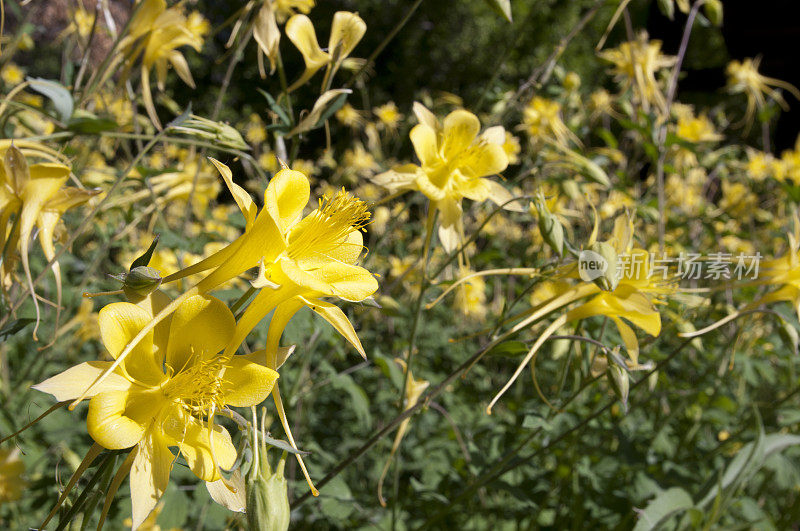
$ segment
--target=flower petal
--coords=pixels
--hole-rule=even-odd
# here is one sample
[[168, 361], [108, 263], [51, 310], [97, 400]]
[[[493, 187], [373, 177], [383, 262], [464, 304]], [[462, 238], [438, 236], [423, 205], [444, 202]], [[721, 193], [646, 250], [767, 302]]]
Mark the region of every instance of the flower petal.
[[258, 210], [249, 193], [243, 188], [233, 182], [231, 169], [226, 165], [213, 158], [209, 157], [209, 159], [216, 167], [222, 176], [225, 183], [244, 216], [246, 220], [246, 227], [249, 228], [255, 220]]
[[[91, 361], [74, 366], [30, 388], [53, 395], [58, 401], [73, 400], [83, 393], [89, 385], [109, 368], [112, 362], [98, 361]], [[99, 384], [93, 387], [90, 393], [85, 397], [90, 398], [100, 393], [114, 391], [127, 391], [132, 383], [118, 373], [112, 373]]]
[[[115, 360], [130, 341], [152, 320], [152, 316], [145, 310], [137, 305], [125, 302], [111, 303], [99, 311], [99, 323], [101, 338], [109, 353]], [[133, 349], [120, 366], [134, 380], [149, 385], [156, 385], [165, 377], [160, 366], [160, 360], [155, 359], [153, 344], [153, 332], [149, 332]]]
[[443, 122], [443, 131], [442, 156], [447, 160], [452, 160], [468, 148], [476, 138], [480, 130], [480, 122], [474, 114], [465, 110], [456, 110], [447, 115]]
[[212, 482], [206, 482], [205, 484], [210, 495], [213, 500], [230, 511], [243, 513], [246, 512], [246, 488], [245, 481], [239, 468], [232, 473], [227, 483], [234, 487], [235, 491], [231, 491], [226, 484], [226, 481], [222, 479]]
[[174, 460], [174, 456], [169, 450], [164, 440], [156, 433], [150, 433], [142, 441], [134, 451], [137, 452], [130, 471], [130, 484], [132, 508], [132, 529], [137, 529], [154, 509], [163, 495], [168, 485], [169, 477]]
[[461, 164], [459, 169], [469, 177], [483, 177], [500, 173], [508, 167], [508, 157], [501, 145], [487, 143], [483, 143], [471, 148]]
[[227, 365], [224, 375], [224, 382], [221, 392], [225, 403], [237, 407], [248, 407], [260, 404], [269, 396], [278, 377], [278, 372], [240, 356], [233, 356]]
[[362, 357], [366, 359], [366, 354], [360, 341], [352, 325], [345, 314], [339, 307], [324, 301], [318, 299], [304, 300], [307, 306], [312, 310], [321, 316], [329, 323], [349, 342], [353, 345]]
[[439, 156], [438, 151], [438, 144], [436, 131], [427, 125], [422, 123], [413, 127], [409, 134], [409, 136], [418, 158], [423, 166], [430, 166], [437, 162]]
[[355, 302], [362, 301], [377, 291], [378, 283], [376, 279], [369, 271], [362, 267], [343, 263], [332, 262], [312, 272], [312, 275], [330, 287], [331, 294], [348, 301]]
[[173, 370], [178, 371], [195, 362], [208, 359], [225, 348], [233, 336], [235, 325], [234, 316], [225, 304], [217, 298], [207, 295], [198, 295], [190, 297], [180, 305], [174, 313], [172, 319], [166, 357], [166, 361]]
[[283, 234], [293, 225], [301, 215], [309, 200], [310, 194], [310, 185], [307, 177], [302, 172], [284, 169], [278, 172], [270, 181], [265, 192], [264, 201], [264, 207], [274, 219]]
[[129, 403], [134, 399], [133, 394], [126, 391], [111, 391], [97, 394], [90, 400], [87, 418], [87, 426], [90, 436], [99, 444], [108, 449], [121, 449], [130, 447], [139, 442], [145, 433], [146, 427], [145, 423], [134, 419], [127, 415], [127, 409], [133, 404]]
[[214, 463], [224, 469], [229, 469], [234, 465], [237, 455], [236, 447], [232, 443], [229, 433], [219, 425], [213, 424], [210, 437], [208, 426], [195, 418], [186, 414], [181, 410], [175, 409], [164, 422], [164, 432], [168, 439], [171, 446], [178, 446], [182, 455], [185, 457], [190, 468], [197, 477], [205, 481], [217, 481], [222, 477]]

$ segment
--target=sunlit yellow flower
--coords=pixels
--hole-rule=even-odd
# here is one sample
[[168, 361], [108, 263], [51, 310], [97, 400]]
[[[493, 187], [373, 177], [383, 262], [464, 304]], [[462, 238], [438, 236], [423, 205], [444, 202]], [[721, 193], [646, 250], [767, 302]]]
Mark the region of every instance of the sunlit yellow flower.
[[366, 23], [355, 13], [339, 11], [334, 14], [327, 53], [319, 47], [313, 24], [309, 18], [303, 14], [294, 15], [287, 22], [285, 28], [286, 35], [302, 54], [306, 68], [301, 77], [290, 86], [288, 90], [292, 91], [306, 83], [318, 71], [324, 66], [328, 65], [322, 87], [327, 87], [329, 81], [358, 44], [366, 31]]
[[248, 142], [254, 145], [259, 145], [267, 140], [267, 133], [265, 125], [258, 114], [252, 113], [245, 127], [245, 137]]
[[591, 116], [593, 120], [600, 116], [612, 114], [614, 113], [612, 96], [604, 89], [599, 89], [591, 93], [589, 100], [589, 108], [591, 111]]
[[72, 14], [72, 19], [69, 26], [64, 31], [61, 35], [78, 34], [82, 39], [86, 39], [90, 34], [94, 21], [95, 15], [87, 11], [83, 7], [79, 6]]
[[556, 101], [541, 97], [536, 95], [526, 106], [523, 112], [523, 125], [532, 139], [537, 140], [552, 141], [566, 148], [570, 140], [577, 141], [575, 136], [561, 119], [561, 105]]
[[618, 48], [606, 50], [599, 54], [601, 58], [612, 63], [614, 67], [612, 72], [617, 80], [623, 84], [625, 90], [632, 88], [639, 103], [647, 110], [650, 104], [654, 104], [661, 110], [665, 109], [666, 103], [656, 75], [662, 69], [672, 67], [676, 61], [676, 57], [663, 55], [661, 51], [661, 40], [648, 40], [647, 33], [641, 33], [636, 40], [622, 43]]
[[[43, 158], [50, 161], [62, 160], [58, 154], [35, 142], [17, 141], [16, 146], [7, 140], [0, 140], [0, 155], [2, 159], [0, 166], [0, 249], [16, 249], [20, 256], [27, 285], [36, 309], [36, 325], [32, 334], [35, 339], [40, 317], [39, 307], [34, 288], [29, 262], [29, 250], [34, 228], [38, 229], [38, 239], [43, 252], [48, 261], [55, 257], [54, 236], [62, 214], [67, 210], [81, 204], [98, 192], [65, 186], [70, 174], [70, 167], [59, 162], [41, 162], [29, 165], [27, 157]], [[10, 275], [16, 261], [11, 252], [7, 254], [0, 265], [0, 278]], [[58, 309], [61, 303], [61, 276], [59, 262], [53, 262], [52, 269], [56, 280]]]
[[23, 82], [25, 78], [25, 74], [24, 70], [14, 63], [10, 62], [5, 64], [0, 72], [0, 79], [2, 79], [5, 84], [12, 86], [18, 85]]
[[748, 160], [745, 165], [745, 169], [749, 177], [756, 181], [762, 181], [772, 174], [774, 159], [773, 155], [748, 147], [746, 148]]
[[722, 197], [720, 201], [720, 208], [732, 215], [737, 217], [750, 215], [754, 212], [758, 205], [758, 198], [753, 192], [750, 187], [742, 183], [722, 180]]
[[676, 128], [676, 135], [683, 140], [694, 143], [707, 142], [715, 142], [723, 139], [724, 137], [716, 131], [714, 125], [706, 115], [695, 116], [691, 106], [679, 105], [674, 105], [673, 109], [678, 117]]
[[[630, 358], [632, 367], [638, 366], [639, 344], [635, 333], [625, 320], [655, 337], [661, 332], [661, 316], [654, 304], [674, 290], [670, 279], [672, 275], [650, 274], [650, 253], [633, 247], [633, 221], [630, 215], [622, 215], [616, 219], [612, 238], [604, 242], [596, 242], [597, 222], [587, 247], [604, 257], [608, 268], [602, 277], [595, 281], [584, 280], [579, 276], [577, 264], [566, 265], [547, 287], [549, 291], [545, 297], [539, 297], [540, 302], [525, 313], [525, 319], [513, 327], [512, 331], [518, 331], [554, 312], [574, 304], [579, 303], [562, 314], [539, 333], [537, 339], [509, 381], [498, 393], [487, 408], [487, 412], [511, 386], [528, 364], [535, 359], [536, 354], [546, 340], [565, 324], [596, 316], [605, 316], [614, 323]], [[570, 282], [576, 278], [582, 281], [577, 284]], [[624, 257], [625, 262], [620, 262], [620, 257]]]
[[396, 132], [399, 125], [403, 118], [403, 114], [400, 113], [395, 103], [391, 101], [383, 105], [374, 108], [373, 112], [378, 119], [378, 123], [380, 128], [390, 133]]
[[379, 167], [373, 155], [366, 150], [360, 142], [356, 142], [353, 149], [347, 149], [342, 157], [347, 171], [351, 171], [359, 175], [365, 176], [370, 175]]
[[[87, 424], [89, 433], [96, 442], [105, 448], [116, 450], [136, 446], [131, 453], [130, 483], [133, 527], [137, 528], [155, 507], [166, 489], [175, 457], [169, 447], [177, 447], [196, 477], [211, 483], [222, 478], [220, 470], [232, 468], [238, 454], [228, 432], [214, 422], [214, 414], [227, 406], [246, 407], [257, 405], [268, 397], [278, 377], [276, 372], [244, 357], [219, 354], [233, 337], [235, 325], [234, 316], [222, 302], [211, 296], [194, 296], [182, 301], [171, 318], [150, 331], [128, 356], [100, 383], [91, 390]], [[169, 301], [157, 292], [139, 305], [124, 302], [107, 305], [99, 313], [100, 333], [108, 353], [116, 359], [130, 340], [152, 320], [154, 314]], [[52, 394], [58, 401], [71, 400], [81, 395], [87, 386], [112, 366], [110, 361], [84, 362], [33, 387], [40, 391]]]
[[509, 165], [516, 165], [519, 161], [519, 154], [521, 151], [521, 147], [519, 139], [510, 132], [506, 130], [505, 137], [505, 141], [502, 146], [507, 156]]
[[163, 91], [166, 80], [168, 67], [170, 64], [182, 80], [191, 87], [195, 86], [187, 61], [178, 49], [184, 46], [190, 46], [199, 52], [203, 44], [203, 37], [196, 31], [203, 31], [196, 18], [190, 21], [185, 15], [181, 3], [168, 9], [166, 0], [143, 0], [129, 24], [128, 33], [119, 43], [120, 55], [118, 60], [126, 60], [126, 76], [132, 69], [136, 61], [141, 58], [140, 72], [143, 101], [148, 114], [154, 125], [160, 129], [161, 125], [156, 113], [150, 87], [150, 71], [155, 68], [158, 88]]
[[465, 110], [456, 110], [446, 116], [441, 124], [433, 114], [421, 104], [415, 103], [414, 110], [420, 123], [412, 129], [409, 136], [421, 165], [408, 164], [396, 167], [375, 177], [374, 181], [391, 191], [414, 190], [422, 192], [431, 202], [431, 215], [435, 210], [440, 212], [439, 238], [446, 252], [453, 252], [464, 239], [461, 202], [465, 198], [480, 201], [490, 199], [497, 204], [517, 211], [519, 206], [507, 203], [512, 199], [511, 193], [498, 183], [485, 177], [497, 174], [506, 169], [509, 161], [503, 146], [506, 139], [504, 130], [501, 126], [491, 127], [480, 134], [480, 122], [475, 115]]
[[10, 502], [20, 500], [26, 487], [26, 483], [21, 477], [25, 470], [24, 464], [20, 459], [20, 449], [15, 447], [12, 449], [0, 448], [0, 505], [6, 502]]
[[[278, 344], [283, 331], [290, 318], [304, 306], [309, 307], [333, 325], [363, 356], [364, 350], [352, 326], [343, 311], [323, 298], [333, 297], [356, 302], [370, 297], [378, 287], [376, 279], [365, 269], [356, 264], [363, 250], [361, 229], [369, 220], [367, 205], [344, 191], [320, 200], [319, 207], [303, 218], [302, 213], [310, 198], [310, 185], [306, 176], [300, 172], [284, 169], [277, 173], [269, 183], [264, 195], [264, 206], [260, 211], [248, 193], [234, 182], [230, 168], [212, 158], [246, 220], [245, 232], [229, 245], [193, 265], [165, 278], [163, 282], [168, 283], [191, 275], [204, 274], [198, 283], [160, 311], [146, 327], [133, 336], [117, 358], [116, 365], [133, 353], [142, 339], [175, 311], [182, 302], [195, 295], [205, 293], [255, 267], [259, 267], [258, 277], [251, 284], [260, 290], [238, 321], [233, 337], [223, 354], [223, 358], [231, 357], [253, 328], [265, 317], [272, 313], [265, 351], [260, 352], [260, 361], [268, 367], [277, 369], [283, 361], [279, 357]], [[276, 389], [274, 396], [279, 415], [291, 444], [295, 445]], [[300, 463], [309, 484], [313, 487], [301, 459]], [[108, 368], [99, 382], [107, 377]]]
[[[459, 288], [456, 294], [454, 302], [454, 308], [465, 316], [476, 321], [482, 321], [485, 317], [487, 313], [486, 298], [486, 284], [484, 278], [479, 276], [474, 276], [465, 281]], [[472, 271], [461, 271], [461, 277], [468, 276]]]
[[746, 97], [747, 101], [744, 121], [748, 126], [752, 123], [756, 110], [761, 111], [766, 105], [766, 96], [778, 103], [784, 110], [788, 110], [788, 105], [780, 92], [772, 87], [781, 88], [790, 92], [795, 98], [800, 99], [800, 91], [789, 83], [773, 78], [764, 76], [757, 71], [760, 64], [760, 58], [753, 59], [748, 58], [741, 61], [734, 60], [729, 63], [726, 70], [728, 76], [727, 89], [734, 94], [743, 93]]
[[348, 103], [346, 103], [334, 114], [337, 120], [344, 125], [352, 128], [357, 129], [364, 125], [366, 121], [363, 111], [357, 110]]

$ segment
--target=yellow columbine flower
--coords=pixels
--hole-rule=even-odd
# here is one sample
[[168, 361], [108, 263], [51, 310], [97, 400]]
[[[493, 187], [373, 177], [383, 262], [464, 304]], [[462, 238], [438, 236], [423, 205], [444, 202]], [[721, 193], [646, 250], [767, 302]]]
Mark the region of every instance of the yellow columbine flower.
[[132, 68], [137, 59], [141, 57], [140, 73], [141, 77], [142, 96], [148, 115], [156, 127], [161, 128], [152, 98], [150, 86], [150, 71], [155, 68], [158, 87], [163, 91], [166, 80], [168, 66], [171, 65], [180, 78], [190, 87], [196, 88], [186, 60], [178, 48], [188, 45], [199, 52], [203, 44], [202, 25], [195, 18], [190, 21], [185, 15], [181, 4], [168, 8], [165, 0], [143, 0], [129, 24], [128, 34], [119, 43], [120, 55], [117, 60], [125, 60], [127, 64], [125, 71], [126, 76]]
[[[137, 528], [154, 508], [165, 491], [175, 457], [169, 447], [177, 447], [196, 477], [211, 483], [221, 479], [220, 469], [231, 469], [238, 454], [226, 429], [214, 423], [214, 413], [228, 406], [245, 407], [257, 405], [269, 395], [278, 376], [276, 372], [244, 357], [220, 354], [234, 335], [235, 323], [233, 314], [220, 300], [209, 296], [194, 296], [182, 301], [169, 322], [164, 322], [146, 334], [145, 338], [102, 382], [92, 388], [87, 421], [88, 433], [104, 448], [115, 450], [134, 447], [129, 458], [133, 528]], [[168, 303], [166, 297], [158, 292], [138, 305], [125, 302], [111, 303], [99, 312], [100, 333], [108, 353], [116, 360], [131, 339], [152, 321], [154, 311]], [[81, 395], [89, 384], [115, 364], [109, 361], [95, 361], [79, 364], [33, 387], [54, 396], [58, 401], [71, 400]]]
[[760, 64], [760, 58], [748, 58], [741, 61], [734, 60], [729, 63], [726, 70], [728, 76], [727, 89], [734, 94], [743, 93], [747, 100], [744, 121], [749, 127], [752, 123], [756, 110], [761, 111], [766, 105], [765, 95], [770, 97], [781, 106], [784, 110], [788, 110], [788, 105], [780, 92], [771, 87], [781, 88], [790, 92], [795, 98], [800, 99], [800, 91], [792, 85], [784, 81], [762, 75], [757, 71]]
[[403, 118], [403, 114], [399, 112], [398, 108], [394, 102], [391, 101], [387, 103], [374, 108], [373, 111], [374, 115], [378, 118], [378, 124], [380, 128], [392, 134], [396, 132], [400, 122]]
[[[369, 298], [378, 288], [377, 280], [365, 268], [355, 265], [363, 249], [361, 230], [370, 217], [366, 204], [343, 191], [319, 201], [319, 207], [304, 218], [302, 213], [310, 197], [310, 185], [306, 176], [300, 172], [284, 169], [277, 173], [267, 186], [261, 212], [245, 190], [233, 182], [230, 168], [212, 158], [246, 220], [245, 232], [231, 244], [197, 263], [165, 278], [163, 282], [171, 282], [190, 275], [205, 273], [201, 280], [192, 288], [160, 310], [148, 324], [133, 336], [112, 365], [91, 384], [90, 390], [100, 384], [129, 354], [133, 354], [139, 342], [190, 297], [205, 293], [259, 265], [259, 275], [252, 285], [260, 290], [237, 323], [235, 332], [222, 357], [231, 357], [250, 332], [260, 321], [274, 310], [269, 329], [266, 350], [257, 354], [268, 367], [277, 369], [283, 361], [278, 350], [279, 340], [288, 321], [302, 306], [307, 306], [327, 320], [365, 357], [364, 351], [354, 329], [341, 309], [322, 298], [333, 297], [355, 302]], [[291, 444], [295, 446], [276, 387], [274, 394], [280, 417]], [[301, 466], [314, 493], [313, 486], [301, 460]], [[89, 395], [85, 392], [74, 403]]]
[[327, 53], [319, 47], [313, 24], [309, 18], [303, 14], [294, 15], [287, 22], [285, 28], [286, 35], [302, 54], [306, 68], [302, 76], [287, 89], [291, 92], [306, 83], [318, 70], [327, 65], [327, 69], [322, 87], [326, 87], [329, 81], [360, 41], [366, 31], [366, 23], [355, 13], [339, 11], [334, 14]]
[[716, 131], [714, 125], [706, 115], [695, 116], [691, 106], [679, 104], [674, 104], [673, 109], [678, 118], [675, 133], [681, 139], [691, 143], [714, 142], [722, 140], [724, 137]]
[[9, 86], [15, 86], [23, 82], [25, 78], [25, 74], [24, 70], [14, 63], [8, 62], [0, 71], [0, 79]]
[[661, 50], [661, 41], [655, 40], [649, 41], [646, 33], [641, 33], [636, 40], [623, 43], [617, 48], [604, 51], [599, 54], [601, 58], [612, 63], [614, 67], [612, 72], [617, 80], [623, 83], [625, 89], [631, 87], [640, 104], [647, 111], [650, 104], [654, 104], [662, 110], [666, 107], [666, 103], [656, 76], [659, 70], [674, 66], [677, 57], [662, 55]]
[[[0, 167], [0, 249], [16, 249], [19, 253], [29, 290], [35, 306], [37, 319], [33, 334], [35, 340], [40, 317], [38, 303], [34, 290], [28, 255], [34, 227], [39, 229], [38, 239], [44, 254], [48, 261], [55, 257], [54, 241], [55, 231], [62, 215], [65, 211], [86, 201], [99, 192], [65, 186], [70, 173], [70, 167], [59, 162], [42, 162], [29, 165], [26, 156], [40, 158], [51, 161], [62, 160], [58, 154], [35, 142], [17, 141], [19, 148], [7, 140], [0, 140], [0, 156], [2, 160]], [[0, 278], [10, 276], [15, 261], [14, 257], [5, 256], [0, 267]], [[55, 262], [52, 266], [57, 288], [57, 308], [61, 308], [61, 277], [59, 263]]]
[[[658, 336], [661, 330], [661, 317], [654, 305], [662, 297], [673, 291], [671, 283], [658, 273], [651, 275], [648, 252], [633, 247], [633, 219], [626, 214], [616, 218], [612, 238], [605, 242], [596, 242], [597, 223], [588, 244], [589, 249], [599, 252], [608, 262], [609, 269], [602, 282], [583, 281], [578, 284], [571, 284], [570, 279], [579, 278], [577, 264], [572, 264], [563, 268], [553, 281], [545, 284], [546, 296], [536, 298], [541, 302], [528, 311], [525, 319], [513, 327], [510, 333], [515, 333], [555, 311], [587, 298], [591, 298], [568, 310], [546, 327], [538, 336], [536, 341], [516, 370], [513, 376], [492, 400], [487, 408], [487, 413], [519, 376], [525, 367], [534, 360], [539, 349], [549, 337], [566, 324], [595, 316], [606, 316], [615, 324], [634, 367], [638, 366], [639, 344], [635, 333], [624, 319], [654, 337]], [[629, 266], [617, 271], [616, 264], [619, 255], [626, 255]], [[534, 377], [534, 384], [538, 387]]]
[[552, 141], [567, 149], [570, 140], [578, 142], [577, 137], [569, 129], [561, 118], [561, 106], [558, 102], [541, 97], [535, 96], [528, 104], [523, 111], [523, 126], [534, 140]]
[[503, 127], [499, 126], [491, 127], [480, 134], [480, 123], [478, 117], [465, 110], [456, 110], [447, 115], [441, 124], [429, 110], [419, 103], [414, 103], [414, 111], [420, 123], [412, 129], [409, 136], [421, 165], [408, 164], [396, 167], [372, 179], [390, 191], [417, 190], [430, 199], [432, 207], [429, 214], [440, 211], [439, 239], [447, 252], [455, 251], [464, 239], [461, 202], [465, 198], [480, 202], [488, 199], [510, 210], [520, 210], [516, 205], [507, 203], [512, 199], [511, 193], [498, 183], [485, 177], [504, 171], [509, 163], [503, 145], [506, 139]]

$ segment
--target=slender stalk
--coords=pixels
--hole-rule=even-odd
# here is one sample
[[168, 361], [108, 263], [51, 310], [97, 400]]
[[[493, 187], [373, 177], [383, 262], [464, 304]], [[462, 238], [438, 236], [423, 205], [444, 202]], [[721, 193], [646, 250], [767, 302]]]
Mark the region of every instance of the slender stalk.
[[694, 3], [689, 13], [682, 37], [676, 62], [669, 80], [663, 119], [657, 135], [657, 146], [659, 154], [656, 171], [656, 179], [659, 215], [658, 226], [659, 248], [663, 253], [665, 247], [666, 209], [664, 170], [666, 155], [665, 145], [667, 134], [667, 125], [672, 104], [676, 94], [678, 76], [687, 50], [693, 24], [699, 9], [705, 2], [705, 0], [699, 0]]

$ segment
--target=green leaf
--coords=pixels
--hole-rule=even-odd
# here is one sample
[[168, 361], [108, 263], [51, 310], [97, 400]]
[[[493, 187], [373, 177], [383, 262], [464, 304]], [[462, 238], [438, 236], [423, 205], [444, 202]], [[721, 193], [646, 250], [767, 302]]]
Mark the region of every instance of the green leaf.
[[512, 15], [510, 0], [485, 0], [488, 5], [498, 14], [504, 18], [510, 23], [513, 22]]
[[30, 88], [43, 95], [52, 101], [61, 121], [66, 123], [73, 114], [74, 104], [71, 93], [63, 86], [59, 83], [54, 81], [41, 78], [30, 78], [26, 79], [29, 83]]
[[119, 126], [113, 119], [107, 118], [100, 118], [93, 114], [86, 111], [76, 110], [74, 116], [70, 118], [67, 124], [67, 129], [74, 132], [86, 134], [97, 134], [106, 131], [116, 130]]
[[[277, 102], [269, 93], [260, 88], [256, 89], [266, 98], [269, 105], [270, 109], [278, 115], [284, 125], [288, 126], [293, 124], [293, 120], [288, 116], [285, 109], [280, 105]], [[272, 126], [279, 125], [277, 124], [273, 124]]]
[[639, 513], [639, 518], [633, 531], [647, 531], [660, 528], [659, 526], [672, 516], [688, 510], [694, 506], [692, 499], [686, 491], [680, 488], [675, 487], [662, 492], [651, 501], [644, 510]]
[[11, 322], [3, 328], [0, 332], [0, 338], [4, 339], [9, 336], [12, 336], [23, 329], [29, 324], [36, 320], [33, 318], [20, 318]]
[[160, 237], [157, 233], [151, 244], [145, 253], [135, 259], [130, 268], [131, 272], [135, 268], [141, 266], [147, 266], [149, 263], [155, 250]]
[[506, 341], [492, 348], [487, 354], [491, 356], [516, 357], [527, 353], [531, 348], [523, 342], [519, 341]]

